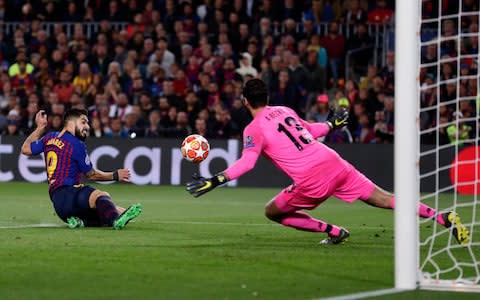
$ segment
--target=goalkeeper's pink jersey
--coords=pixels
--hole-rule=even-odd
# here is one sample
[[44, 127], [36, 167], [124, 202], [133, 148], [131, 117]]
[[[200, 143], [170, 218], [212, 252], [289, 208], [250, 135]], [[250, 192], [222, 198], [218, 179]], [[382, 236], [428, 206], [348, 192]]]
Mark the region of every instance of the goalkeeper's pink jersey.
[[230, 180], [237, 178], [253, 168], [258, 158], [262, 154], [293, 180], [295, 184], [302, 188], [308, 194], [313, 193], [330, 182], [337, 174], [352, 166], [340, 157], [334, 150], [316, 140], [316, 138], [324, 136], [330, 131], [327, 123], [309, 123], [300, 118], [292, 109], [281, 106], [267, 106], [258, 113], [253, 120], [245, 129], [243, 135], [243, 150], [241, 158], [224, 171]]

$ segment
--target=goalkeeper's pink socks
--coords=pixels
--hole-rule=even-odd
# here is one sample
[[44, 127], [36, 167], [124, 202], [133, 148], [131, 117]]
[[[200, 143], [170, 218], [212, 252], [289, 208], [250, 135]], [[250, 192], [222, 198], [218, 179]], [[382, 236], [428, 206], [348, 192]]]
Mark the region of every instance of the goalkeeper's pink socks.
[[287, 215], [287, 216], [280, 221], [281, 224], [290, 227], [292, 227], [298, 230], [313, 232], [325, 232], [335, 236], [338, 236], [340, 232], [340, 227], [326, 223], [312, 217], [306, 213], [300, 211], [296, 211]]
[[[436, 210], [423, 203], [419, 203], [418, 211], [418, 215], [423, 218], [434, 218], [435, 216], [436, 221], [441, 225], [445, 225], [445, 221], [442, 216], [441, 214], [437, 215]], [[393, 210], [395, 207], [395, 199], [393, 196], [391, 199], [390, 205]]]

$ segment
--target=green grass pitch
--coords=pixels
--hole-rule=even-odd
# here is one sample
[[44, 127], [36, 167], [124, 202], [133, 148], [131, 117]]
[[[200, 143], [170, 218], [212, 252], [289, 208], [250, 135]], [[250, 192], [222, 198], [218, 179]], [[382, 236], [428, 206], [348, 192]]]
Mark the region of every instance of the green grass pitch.
[[[115, 231], [107, 228], [67, 229], [54, 214], [48, 196], [46, 184], [2, 183], [0, 187], [0, 299], [273, 299], [315, 299], [389, 288], [393, 287], [393, 215], [391, 211], [372, 208], [360, 202], [349, 205], [332, 198], [313, 212], [314, 216], [346, 227], [352, 232], [348, 243], [335, 246], [322, 246], [317, 244], [325, 235], [298, 231], [272, 223], [263, 216], [263, 205], [277, 193], [278, 189], [221, 188], [197, 199], [186, 193], [183, 187], [116, 185], [98, 186], [110, 193], [115, 203], [125, 206], [134, 201], [145, 204], [141, 217], [121, 231]], [[416, 291], [381, 297], [387, 299], [479, 299], [479, 294]], [[21, 226], [32, 224], [55, 224], [60, 227], [38, 228], [26, 228]]]

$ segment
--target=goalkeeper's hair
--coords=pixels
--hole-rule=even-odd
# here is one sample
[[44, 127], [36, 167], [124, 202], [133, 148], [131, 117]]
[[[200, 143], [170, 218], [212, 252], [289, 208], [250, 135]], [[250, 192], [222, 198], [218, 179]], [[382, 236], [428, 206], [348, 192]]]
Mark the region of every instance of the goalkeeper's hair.
[[243, 95], [248, 101], [250, 105], [254, 108], [262, 107], [268, 104], [268, 90], [267, 86], [263, 80], [259, 79], [251, 79], [245, 83], [243, 90]]
[[63, 123], [64, 121], [64, 126], [69, 120], [79, 118], [83, 115], [84, 115], [88, 117], [88, 111], [84, 109], [77, 109], [73, 108], [68, 110], [67, 110], [64, 116]]

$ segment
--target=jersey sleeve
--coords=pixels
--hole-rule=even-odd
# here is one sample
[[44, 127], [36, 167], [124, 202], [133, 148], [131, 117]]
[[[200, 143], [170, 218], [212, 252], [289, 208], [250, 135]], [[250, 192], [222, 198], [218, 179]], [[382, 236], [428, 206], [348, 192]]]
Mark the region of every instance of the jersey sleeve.
[[93, 167], [92, 163], [91, 162], [84, 143], [80, 143], [75, 147], [74, 156], [75, 161], [77, 161], [80, 171], [85, 174], [86, 173], [90, 171]]
[[327, 135], [329, 133], [330, 129], [330, 128], [327, 123], [311, 123], [307, 122], [302, 119], [301, 118], [302, 126], [310, 132], [314, 138], [322, 137]]
[[44, 148], [44, 144], [46, 135], [41, 138], [35, 141], [33, 141], [30, 145], [32, 155], [37, 155], [43, 152]]
[[225, 175], [231, 180], [236, 179], [249, 171], [254, 167], [259, 157], [262, 152], [264, 146], [264, 142], [263, 135], [259, 129], [255, 127], [247, 126], [244, 131], [243, 138], [243, 149], [241, 157], [229, 167], [224, 171]]

